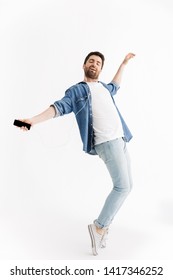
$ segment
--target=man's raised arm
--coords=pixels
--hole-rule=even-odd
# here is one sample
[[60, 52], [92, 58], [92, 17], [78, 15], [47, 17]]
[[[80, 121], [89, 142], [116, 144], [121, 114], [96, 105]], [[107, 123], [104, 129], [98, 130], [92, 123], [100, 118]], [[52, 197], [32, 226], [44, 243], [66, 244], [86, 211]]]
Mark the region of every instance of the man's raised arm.
[[118, 69], [118, 70], [112, 80], [112, 82], [114, 82], [119, 85], [120, 85], [122, 79], [122, 75], [124, 70], [124, 68], [127, 64], [129, 60], [135, 56], [135, 54], [131, 53], [130, 53], [126, 55], [123, 61]]

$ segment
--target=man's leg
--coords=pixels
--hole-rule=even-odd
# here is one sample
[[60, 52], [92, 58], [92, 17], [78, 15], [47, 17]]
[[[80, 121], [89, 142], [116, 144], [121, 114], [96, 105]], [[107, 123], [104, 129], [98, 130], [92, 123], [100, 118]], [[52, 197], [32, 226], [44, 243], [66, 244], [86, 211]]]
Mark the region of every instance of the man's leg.
[[95, 147], [97, 154], [102, 158], [106, 165], [112, 179], [113, 184], [113, 188], [106, 200], [102, 210], [98, 218], [95, 222], [96, 227], [103, 229], [108, 227], [111, 223], [115, 215], [121, 206], [128, 195], [131, 189], [132, 185], [129, 156], [126, 148], [126, 144], [122, 138], [117, 139], [103, 143], [96, 146]]
[[107, 198], [100, 214], [98, 218], [93, 225], [89, 225], [89, 231], [91, 239], [93, 254], [96, 255], [98, 254], [98, 248], [105, 248], [106, 246], [105, 240], [107, 236], [108, 232], [108, 228], [117, 212], [130, 192], [132, 185], [129, 156], [126, 148], [126, 144], [122, 138], [117, 139], [103, 143], [96, 146], [95, 147], [97, 154], [102, 158], [106, 165], [112, 179], [113, 184], [113, 188]]

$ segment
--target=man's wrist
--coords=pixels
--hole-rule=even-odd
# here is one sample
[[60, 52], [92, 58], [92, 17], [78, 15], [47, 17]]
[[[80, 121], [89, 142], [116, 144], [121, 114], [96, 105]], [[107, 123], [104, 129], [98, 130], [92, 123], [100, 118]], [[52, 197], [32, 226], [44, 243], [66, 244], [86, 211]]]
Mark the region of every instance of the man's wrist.
[[128, 61], [129, 60], [124, 59], [124, 62], [123, 60], [122, 65], [125, 65], [123, 66], [127, 65]]
[[35, 121], [35, 117], [33, 117], [28, 120], [31, 125], [32, 126], [33, 126], [38, 122]]

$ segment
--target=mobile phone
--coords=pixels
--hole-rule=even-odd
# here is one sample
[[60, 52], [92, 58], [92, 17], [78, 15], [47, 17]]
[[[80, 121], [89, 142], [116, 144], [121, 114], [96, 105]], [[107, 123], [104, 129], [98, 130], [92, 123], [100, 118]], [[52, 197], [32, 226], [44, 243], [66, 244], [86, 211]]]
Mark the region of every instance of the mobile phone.
[[31, 124], [18, 120], [14, 120], [13, 126], [14, 125], [20, 127], [25, 127], [29, 130], [30, 130]]

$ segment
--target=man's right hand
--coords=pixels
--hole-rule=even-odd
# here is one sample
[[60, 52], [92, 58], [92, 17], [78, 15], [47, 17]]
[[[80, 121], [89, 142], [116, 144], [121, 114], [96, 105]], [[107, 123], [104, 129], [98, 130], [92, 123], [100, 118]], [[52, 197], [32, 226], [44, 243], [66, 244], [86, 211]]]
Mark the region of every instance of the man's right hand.
[[[33, 125], [31, 119], [20, 119], [20, 121], [27, 123], [31, 125], [32, 128]], [[26, 126], [23, 126], [19, 128], [24, 131], [28, 131], [28, 128]]]

